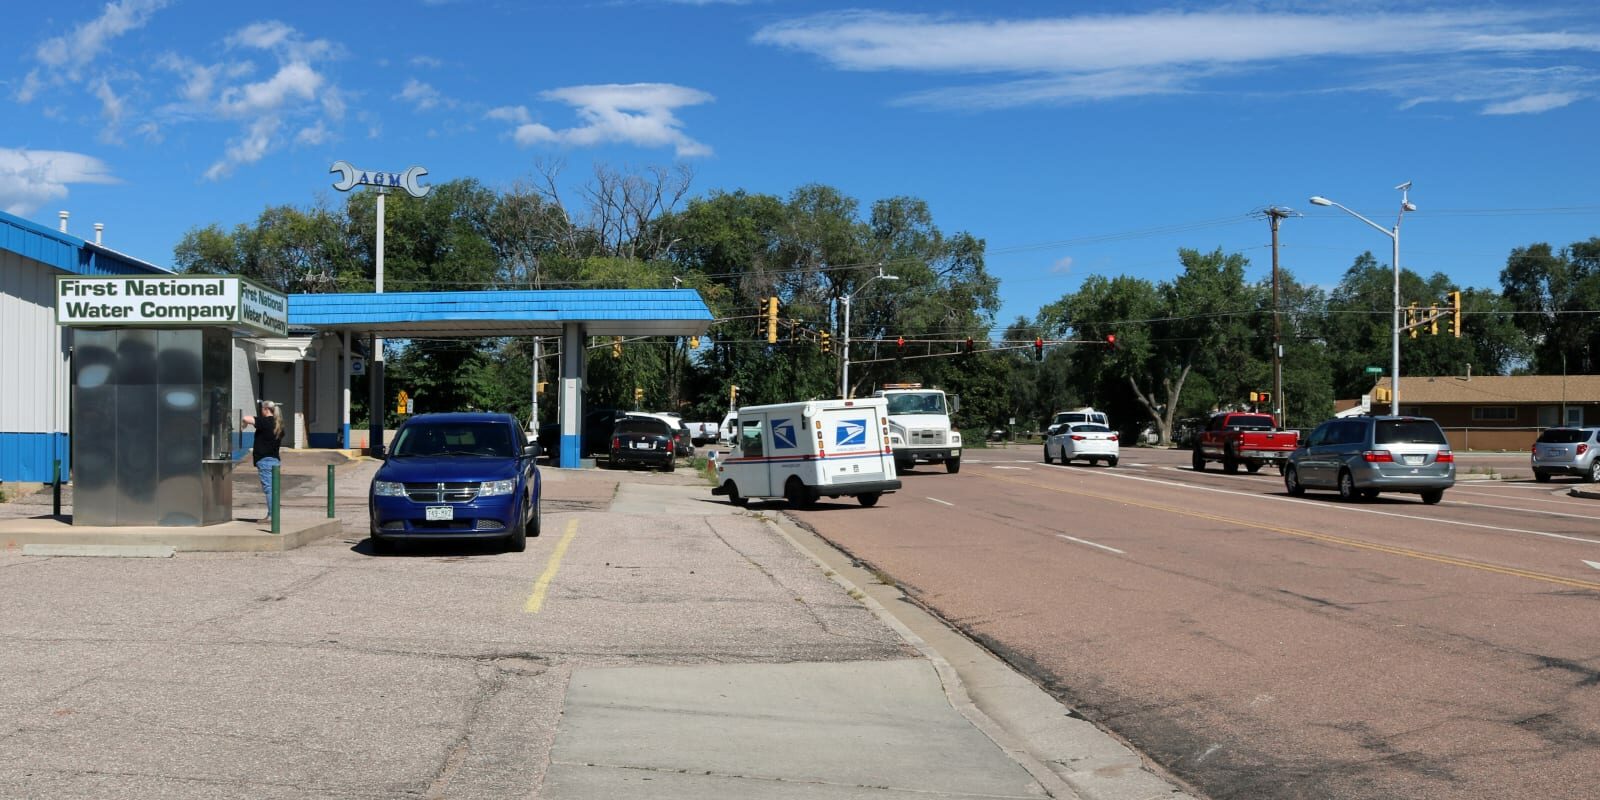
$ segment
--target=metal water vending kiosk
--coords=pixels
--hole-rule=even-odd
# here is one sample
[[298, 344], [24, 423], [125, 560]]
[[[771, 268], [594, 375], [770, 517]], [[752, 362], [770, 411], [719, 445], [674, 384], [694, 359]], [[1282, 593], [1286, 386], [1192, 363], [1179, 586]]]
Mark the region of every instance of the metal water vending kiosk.
[[202, 526], [226, 522], [232, 519], [231, 479], [234, 430], [231, 390], [234, 334], [287, 335], [287, 297], [241, 278], [229, 276], [107, 277], [60, 276], [57, 280], [57, 324], [73, 328], [72, 396], [73, 524], [100, 526]]

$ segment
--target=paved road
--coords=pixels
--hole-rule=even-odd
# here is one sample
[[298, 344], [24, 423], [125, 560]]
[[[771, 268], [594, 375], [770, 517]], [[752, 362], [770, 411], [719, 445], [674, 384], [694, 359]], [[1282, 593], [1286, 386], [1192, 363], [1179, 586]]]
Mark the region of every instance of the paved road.
[[[1233, 476], [1189, 470], [1185, 452], [1128, 449], [1119, 468], [1044, 465], [1032, 447], [969, 452], [960, 475], [925, 469], [904, 475], [905, 490], [884, 500], [897, 517], [891, 527], [834, 503], [794, 515], [827, 538], [903, 584], [914, 596], [1024, 670], [1081, 712], [1127, 738], [1167, 768], [1217, 798], [1593, 798], [1600, 781], [1600, 572], [1586, 561], [1600, 562], [1600, 503], [1563, 496], [1568, 484], [1465, 480], [1435, 507], [1407, 495], [1347, 506], [1328, 494], [1288, 498], [1275, 472]], [[1514, 475], [1526, 456], [1465, 456], [1463, 473]]]

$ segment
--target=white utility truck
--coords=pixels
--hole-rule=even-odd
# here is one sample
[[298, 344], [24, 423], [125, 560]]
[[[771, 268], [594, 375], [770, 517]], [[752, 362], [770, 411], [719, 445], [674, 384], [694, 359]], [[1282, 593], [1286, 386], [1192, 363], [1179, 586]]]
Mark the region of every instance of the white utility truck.
[[959, 398], [948, 398], [942, 390], [922, 388], [921, 384], [886, 384], [872, 395], [886, 399], [889, 422], [889, 439], [897, 469], [903, 472], [911, 469], [918, 463], [943, 463], [949, 473], [959, 473], [962, 441], [960, 433], [955, 430], [949, 416], [959, 408], [951, 403]]
[[855, 496], [862, 506], [872, 507], [884, 493], [901, 489], [890, 449], [886, 446], [887, 430], [885, 400], [873, 398], [849, 400], [832, 399], [739, 408], [735, 434], [727, 457], [715, 461], [717, 484], [712, 494], [727, 497], [733, 505], [744, 505], [752, 498], [785, 498], [794, 508], [814, 505], [820, 497]]

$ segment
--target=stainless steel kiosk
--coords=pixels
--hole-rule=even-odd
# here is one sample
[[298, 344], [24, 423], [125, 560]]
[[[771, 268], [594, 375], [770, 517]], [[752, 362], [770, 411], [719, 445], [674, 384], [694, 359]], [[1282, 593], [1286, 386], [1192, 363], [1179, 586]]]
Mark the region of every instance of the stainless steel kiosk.
[[287, 298], [235, 277], [62, 277], [57, 280], [58, 323], [73, 327], [72, 396], [73, 524], [100, 526], [204, 526], [232, 520], [231, 476], [236, 426], [231, 391], [234, 330], [282, 334], [287, 330]]

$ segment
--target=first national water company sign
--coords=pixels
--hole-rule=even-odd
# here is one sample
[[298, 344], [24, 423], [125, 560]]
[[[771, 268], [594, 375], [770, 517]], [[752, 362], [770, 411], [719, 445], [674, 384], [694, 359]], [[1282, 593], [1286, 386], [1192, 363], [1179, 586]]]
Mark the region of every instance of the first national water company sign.
[[287, 336], [287, 297], [238, 277], [164, 277], [130, 276], [98, 277], [61, 276], [57, 277], [56, 310], [58, 324], [65, 326], [154, 326], [187, 327], [220, 325], [272, 336]]

